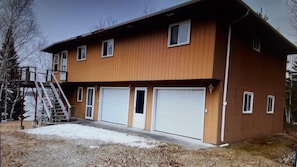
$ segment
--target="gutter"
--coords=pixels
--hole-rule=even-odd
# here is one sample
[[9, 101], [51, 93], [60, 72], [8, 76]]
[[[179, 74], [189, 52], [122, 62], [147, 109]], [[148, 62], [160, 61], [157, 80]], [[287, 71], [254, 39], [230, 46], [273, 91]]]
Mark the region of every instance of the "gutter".
[[242, 16], [237, 19], [232, 21], [229, 25], [228, 32], [227, 52], [226, 59], [225, 75], [224, 82], [223, 99], [222, 113], [221, 130], [221, 142], [224, 142], [225, 124], [225, 117], [226, 113], [227, 99], [228, 81], [229, 71], [230, 57], [231, 43], [232, 25], [238, 22], [243, 19], [247, 16], [248, 16], [249, 12], [250, 12], [248, 8], [247, 11], [243, 16]]

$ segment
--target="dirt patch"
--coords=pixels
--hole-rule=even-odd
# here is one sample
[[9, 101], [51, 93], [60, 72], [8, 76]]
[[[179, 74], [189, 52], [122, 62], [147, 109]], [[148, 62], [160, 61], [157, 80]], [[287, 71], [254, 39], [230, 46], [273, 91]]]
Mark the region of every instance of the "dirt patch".
[[[229, 166], [292, 166], [294, 159], [286, 160], [289, 157], [294, 154], [295, 143], [297, 143], [297, 132], [290, 130], [285, 133], [273, 136], [274, 137], [253, 140], [237, 143], [225, 148], [213, 148], [201, 150], [190, 150], [176, 145], [164, 143], [155, 148], [147, 149], [107, 143], [98, 140], [68, 139], [59, 138], [52, 136], [39, 136], [26, 134], [19, 130], [20, 122], [0, 123], [1, 137], [1, 166], [16, 166], [33, 167], [42, 166], [51, 167], [67, 166], [78, 167], [113, 166], [222, 166], [220, 167]], [[30, 128], [33, 124], [30, 122], [24, 122], [25, 128]]]

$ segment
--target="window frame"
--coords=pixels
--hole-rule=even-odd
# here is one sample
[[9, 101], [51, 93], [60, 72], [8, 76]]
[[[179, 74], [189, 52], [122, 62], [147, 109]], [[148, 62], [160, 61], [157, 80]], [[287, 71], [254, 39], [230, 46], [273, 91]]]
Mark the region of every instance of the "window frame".
[[261, 52], [261, 40], [259, 39], [254, 39], [252, 45], [253, 50], [258, 51], [256, 52]]
[[[186, 45], [190, 44], [191, 24], [191, 20], [187, 20], [183, 21], [175, 23], [169, 25], [168, 30], [168, 44], [167, 42], [168, 47], [174, 47], [179, 46]], [[178, 29], [177, 36], [177, 43], [175, 44], [171, 44], [172, 34], [172, 27], [178, 26], [179, 27], [184, 24], [188, 24], [189, 25], [187, 29], [187, 40], [184, 42], [179, 42], [179, 39], [180, 29]]]
[[[271, 95], [268, 95], [267, 98], [267, 102], [266, 113], [269, 114], [273, 114], [274, 113], [275, 103], [275, 96]], [[270, 106], [269, 108], [269, 99], [272, 99], [272, 103], [271, 110], [269, 110]]]
[[[114, 39], [112, 39], [114, 38], [102, 41], [101, 54], [101, 56], [102, 58], [113, 57], [114, 53], [114, 47], [115, 49], [114, 44]], [[113, 43], [112, 44], [112, 53], [110, 54], [108, 54], [108, 46], [109, 42]], [[104, 43], [107, 43], [107, 49], [106, 53], [107, 53], [105, 56], [104, 54]]]
[[[78, 87], [77, 92], [77, 102], [82, 102], [83, 100], [83, 87]], [[79, 97], [79, 95], [80, 95], [80, 96]]]
[[[243, 96], [242, 111], [243, 114], [252, 114], [253, 112], [253, 106], [254, 96], [254, 92], [246, 91], [244, 91]], [[246, 95], [247, 95], [251, 96], [250, 100], [250, 104], [249, 104], [250, 106], [246, 108], [250, 108], [250, 110], [244, 110], [246, 109], [245, 105], [246, 107], [246, 98], [245, 100]]]
[[[77, 49], [77, 61], [82, 61], [86, 60], [87, 56], [87, 46], [85, 45], [80, 45], [82, 46], [78, 46]], [[85, 55], [83, 59], [81, 55], [79, 55], [80, 52], [79, 51], [80, 49], [82, 54], [82, 48], [84, 48], [84, 53]], [[79, 58], [80, 57], [82, 58]]]
[[53, 60], [53, 73], [57, 73], [59, 69], [59, 55], [57, 52], [55, 55], [54, 53]]

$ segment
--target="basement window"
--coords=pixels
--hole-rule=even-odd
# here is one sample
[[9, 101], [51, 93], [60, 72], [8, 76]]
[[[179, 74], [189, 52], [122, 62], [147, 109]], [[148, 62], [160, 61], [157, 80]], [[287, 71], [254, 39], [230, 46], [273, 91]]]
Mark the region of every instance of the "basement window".
[[246, 114], [247, 113], [252, 113], [253, 107], [253, 102], [254, 94], [253, 92], [249, 92], [245, 91], [243, 95], [243, 107], [242, 112]]
[[86, 46], [85, 45], [83, 46], [78, 46], [77, 49], [77, 61], [87, 60], [86, 59]]
[[83, 87], [78, 87], [77, 94], [77, 102], [82, 102], [83, 98]]
[[114, 39], [108, 39], [110, 40], [106, 40], [102, 42], [102, 57], [109, 57], [113, 56], [114, 50]]
[[191, 22], [192, 21], [189, 20], [185, 21], [169, 25], [168, 34], [168, 47], [172, 47], [176, 46], [185, 45], [190, 43], [190, 34]]
[[269, 95], [268, 94], [267, 101], [267, 114], [273, 114], [274, 112], [274, 106], [275, 100], [275, 96]]
[[54, 61], [53, 66], [53, 72], [57, 72], [58, 70], [59, 56], [59, 54], [55, 54], [53, 58], [53, 63]]
[[256, 52], [260, 52], [261, 48], [261, 41], [258, 39], [254, 39], [253, 42], [253, 50], [258, 51]]

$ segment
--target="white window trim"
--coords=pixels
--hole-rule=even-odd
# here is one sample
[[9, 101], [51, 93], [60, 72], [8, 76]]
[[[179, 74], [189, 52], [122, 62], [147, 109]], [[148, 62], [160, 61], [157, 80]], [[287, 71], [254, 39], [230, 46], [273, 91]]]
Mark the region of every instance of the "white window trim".
[[[77, 92], [77, 102], [82, 102], [83, 100], [83, 87], [78, 87]], [[81, 94], [81, 99], [79, 99], [79, 94]]]
[[[67, 63], [68, 59], [68, 50], [65, 50], [61, 52], [61, 54], [60, 58], [61, 56], [60, 60], [61, 58], [60, 63], [60, 72], [67, 72], [67, 65], [68, 61]], [[63, 59], [63, 55], [65, 52], [66, 58], [66, 70], [64, 71], [62, 70], [63, 62], [62, 63]]]
[[[58, 54], [54, 54], [53, 63], [53, 73], [58, 73], [59, 67], [59, 54], [57, 53]], [[57, 69], [55, 69], [55, 65], [57, 65]], [[57, 62], [56, 60], [57, 58]]]
[[[185, 45], [190, 44], [190, 40], [191, 28], [191, 20], [186, 20], [184, 21], [172, 24], [169, 25], [168, 30], [168, 47], [172, 47]], [[183, 23], [187, 23], [189, 24], [187, 38], [188, 40], [185, 42], [174, 44], [170, 44], [171, 38], [171, 27], [178, 25], [185, 24]]]
[[[243, 96], [242, 111], [243, 114], [252, 114], [253, 112], [253, 105], [254, 93], [253, 92], [245, 91], [244, 90]], [[250, 95], [251, 96], [251, 100], [250, 109], [249, 111], [244, 111], [245, 101], [245, 95]]]
[[[114, 55], [114, 48], [115, 50], [114, 43], [114, 39], [110, 39], [102, 41], [102, 45], [101, 49], [102, 47], [101, 52], [101, 56], [102, 58], [111, 57]], [[104, 51], [104, 43], [107, 42], [112, 42], [112, 47], [113, 45], [112, 50], [112, 54], [103, 55]]]
[[261, 40], [259, 39], [254, 39], [253, 42], [253, 46], [252, 44], [253, 50], [254, 50], [258, 52], [262, 51], [261, 50]]
[[[87, 46], [85, 45], [81, 45], [83, 46], [78, 46], [77, 49], [77, 61], [82, 61], [86, 60], [87, 54]], [[79, 50], [80, 48], [84, 48], [85, 52], [85, 58], [83, 58], [79, 59]]]
[[[266, 110], [267, 114], [273, 114], [274, 112], [275, 100], [275, 96], [271, 95], [268, 95], [267, 98], [267, 109]], [[273, 110], [269, 111], [268, 110], [269, 105], [268, 107], [269, 104], [269, 98], [273, 99], [272, 100], [272, 109]]]

